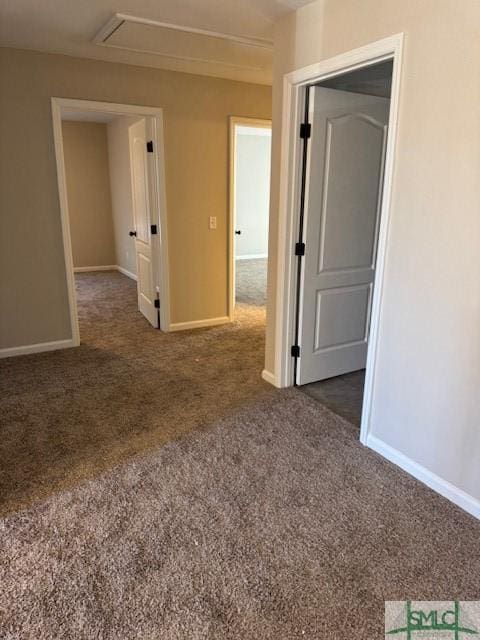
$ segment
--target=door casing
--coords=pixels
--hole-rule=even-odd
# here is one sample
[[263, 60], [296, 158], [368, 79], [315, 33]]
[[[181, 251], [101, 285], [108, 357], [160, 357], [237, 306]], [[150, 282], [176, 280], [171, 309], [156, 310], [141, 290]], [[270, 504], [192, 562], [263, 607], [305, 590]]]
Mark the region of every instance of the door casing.
[[102, 113], [117, 116], [135, 116], [151, 118], [154, 137], [154, 152], [152, 156], [153, 165], [151, 174], [154, 178], [151, 188], [152, 204], [152, 222], [158, 225], [159, 233], [155, 242], [156, 281], [155, 285], [158, 289], [161, 302], [160, 311], [160, 330], [170, 331], [170, 305], [169, 288], [167, 220], [164, 150], [163, 109], [157, 108], [75, 99], [52, 97], [51, 101], [54, 139], [61, 220], [71, 326], [73, 346], [80, 345], [80, 336], [76, 296], [66, 181], [62, 128], [62, 114], [71, 111], [79, 111], [87, 113]]
[[384, 177], [376, 266], [367, 359], [364, 397], [361, 422], [360, 441], [367, 444], [372, 408], [378, 340], [383, 294], [384, 268], [387, 250], [396, 139], [397, 133], [402, 57], [404, 34], [400, 33], [292, 72], [284, 76], [281, 161], [280, 166], [280, 191], [277, 258], [277, 277], [275, 319], [274, 372], [264, 371], [262, 377], [279, 388], [292, 386], [294, 382], [294, 360], [291, 355], [291, 347], [294, 343], [296, 308], [297, 264], [294, 248], [298, 237], [301, 185], [303, 142], [299, 135], [300, 125], [303, 121], [305, 105], [306, 87], [333, 77], [389, 60], [393, 61], [391, 96], [389, 119], [389, 132], [386, 149]]

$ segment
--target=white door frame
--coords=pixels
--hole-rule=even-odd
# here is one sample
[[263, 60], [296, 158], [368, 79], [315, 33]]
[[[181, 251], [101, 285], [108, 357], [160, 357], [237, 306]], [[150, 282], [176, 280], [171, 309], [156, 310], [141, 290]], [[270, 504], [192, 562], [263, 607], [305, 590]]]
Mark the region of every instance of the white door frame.
[[298, 134], [304, 114], [305, 87], [338, 75], [388, 60], [393, 60], [393, 66], [388, 138], [387, 142], [378, 244], [367, 358], [364, 397], [361, 424], [360, 441], [366, 445], [372, 408], [378, 343], [383, 295], [384, 270], [388, 245], [388, 235], [398, 118], [403, 42], [403, 32], [284, 75], [281, 163], [277, 271], [274, 384], [279, 387], [293, 386], [293, 359], [290, 352], [294, 337], [297, 259], [294, 254], [294, 247], [298, 237], [299, 207], [301, 176], [302, 142]]
[[51, 97], [55, 153], [64, 251], [73, 346], [80, 345], [80, 337], [76, 298], [72, 249], [66, 181], [62, 127], [62, 115], [69, 111], [97, 112], [119, 116], [152, 117], [155, 141], [153, 158], [154, 162], [153, 172], [156, 179], [152, 186], [153, 200], [152, 223], [157, 222], [159, 229], [155, 271], [161, 303], [160, 310], [160, 329], [168, 332], [170, 328], [170, 310], [168, 264], [167, 220], [164, 152], [163, 109], [142, 106], [101, 102], [79, 99], [71, 99]]
[[246, 117], [229, 116], [229, 198], [228, 229], [228, 315], [231, 322], [234, 320], [235, 296], [235, 224], [236, 215], [235, 212], [236, 190], [235, 180], [236, 170], [236, 130], [237, 126], [245, 126], [272, 129], [272, 120]]

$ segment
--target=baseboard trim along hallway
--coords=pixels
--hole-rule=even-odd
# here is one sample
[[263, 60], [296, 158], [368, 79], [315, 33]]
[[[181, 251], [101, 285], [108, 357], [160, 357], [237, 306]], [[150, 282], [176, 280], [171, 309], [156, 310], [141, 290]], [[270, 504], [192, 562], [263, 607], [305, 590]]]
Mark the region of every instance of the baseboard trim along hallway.
[[227, 315], [222, 317], [212, 318], [201, 320], [190, 321], [170, 324], [170, 331], [178, 331], [192, 329], [196, 328], [209, 327], [230, 323], [231, 321]]
[[0, 349], [0, 358], [5, 358], [36, 353], [58, 350], [76, 346], [73, 339], [62, 340], [28, 345], [22, 345], [22, 346]]
[[103, 271], [117, 271], [130, 278], [135, 281], [137, 281], [137, 276], [133, 273], [122, 267], [118, 265], [98, 265], [100, 266], [74, 267], [74, 273], [81, 273]]
[[367, 439], [367, 446], [374, 451], [411, 475], [424, 484], [479, 520], [480, 518], [480, 501], [411, 459], [373, 435], [369, 435]]

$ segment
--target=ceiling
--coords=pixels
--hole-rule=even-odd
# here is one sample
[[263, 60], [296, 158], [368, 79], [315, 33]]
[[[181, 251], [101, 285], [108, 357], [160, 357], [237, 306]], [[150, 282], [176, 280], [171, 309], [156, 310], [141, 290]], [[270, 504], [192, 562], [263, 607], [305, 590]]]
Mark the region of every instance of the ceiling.
[[271, 59], [274, 22], [283, 15], [306, 4], [311, 0], [57, 0], [0, 0], [0, 45], [145, 66], [162, 68], [266, 84], [271, 82]]

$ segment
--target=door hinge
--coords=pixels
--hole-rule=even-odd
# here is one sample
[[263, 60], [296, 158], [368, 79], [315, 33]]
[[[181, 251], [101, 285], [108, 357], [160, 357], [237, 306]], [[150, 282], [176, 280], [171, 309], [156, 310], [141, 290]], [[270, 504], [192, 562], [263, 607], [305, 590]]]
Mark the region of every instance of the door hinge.
[[157, 226], [156, 224], [152, 224], [151, 227], [151, 235], [155, 235], [158, 234]]
[[291, 350], [291, 356], [294, 357], [300, 357], [300, 346], [298, 345], [292, 345]]
[[297, 242], [295, 245], [295, 255], [298, 256], [304, 256], [305, 254], [305, 243], [301, 242]]
[[305, 139], [310, 138], [311, 134], [311, 124], [309, 123], [301, 123], [300, 128], [300, 137], [301, 139]]
[[153, 153], [153, 141], [147, 141], [146, 144], [147, 152], [152, 153]]
[[158, 309], [160, 308], [160, 301], [158, 298], [154, 300], [154, 307]]

